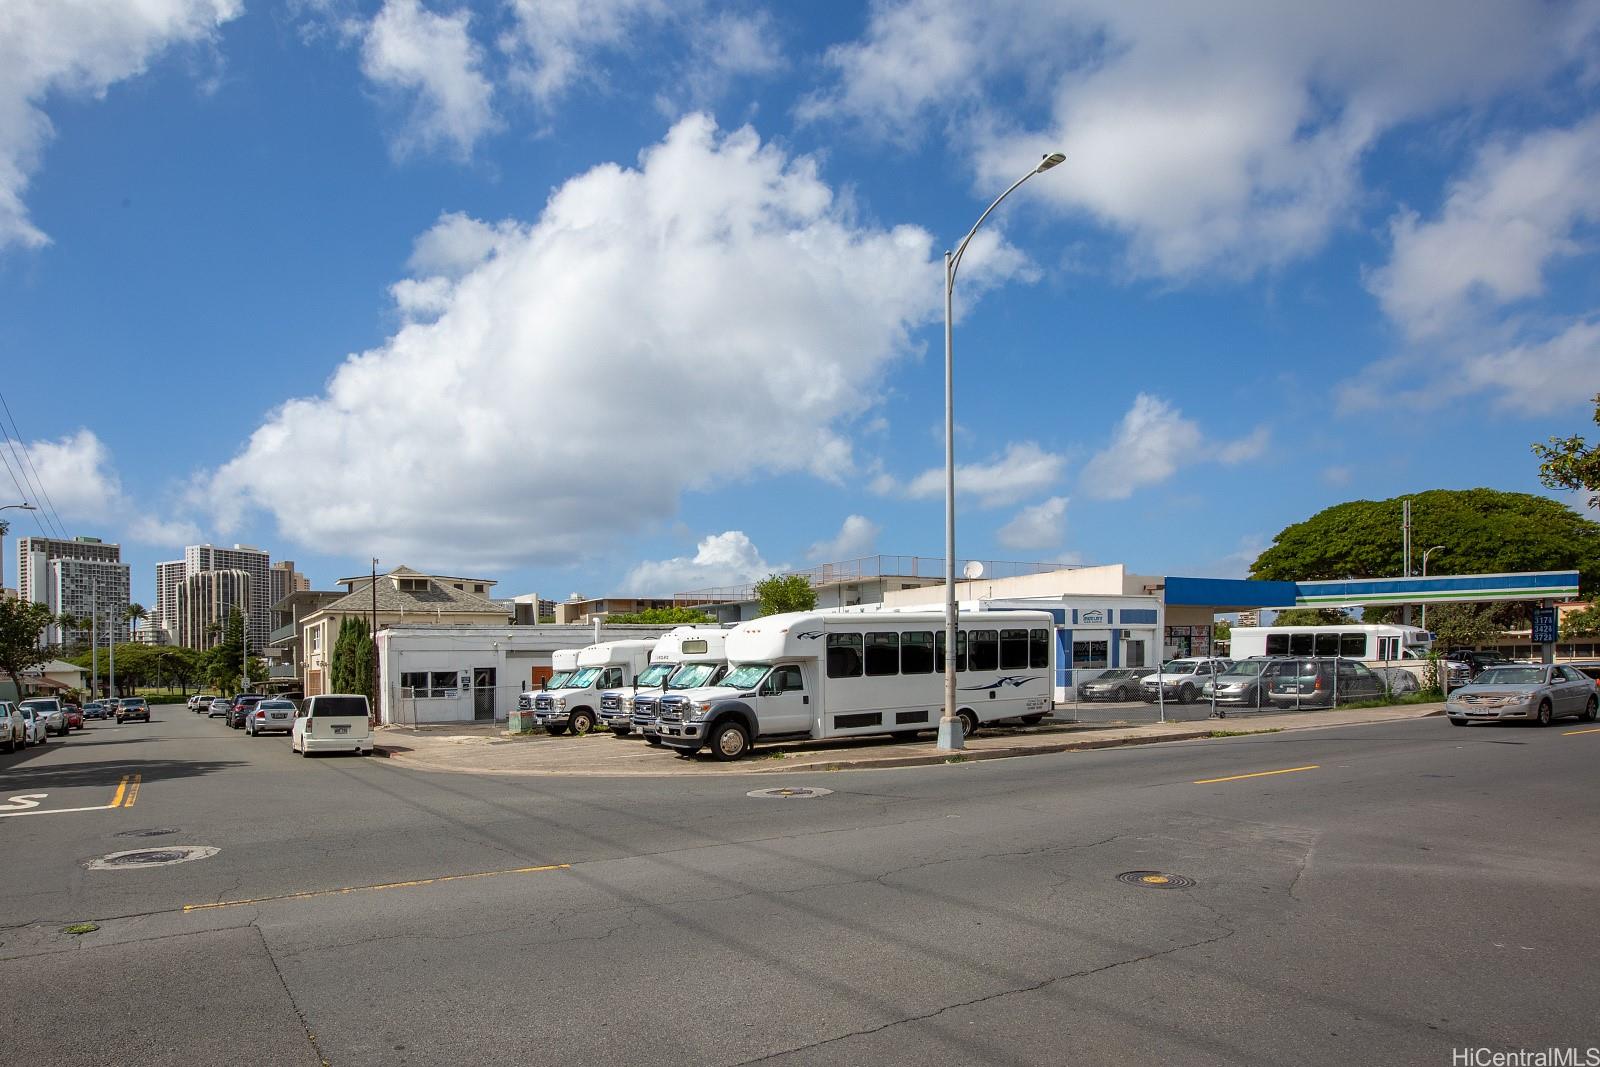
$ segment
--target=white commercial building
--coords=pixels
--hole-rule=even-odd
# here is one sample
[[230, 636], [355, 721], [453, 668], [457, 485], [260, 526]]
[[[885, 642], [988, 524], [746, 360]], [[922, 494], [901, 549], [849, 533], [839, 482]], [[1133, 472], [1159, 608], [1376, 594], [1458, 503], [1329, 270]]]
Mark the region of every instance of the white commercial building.
[[[551, 676], [551, 654], [558, 649], [578, 649], [596, 642], [596, 628], [590, 625], [482, 626], [400, 624], [385, 627], [376, 634], [379, 654], [382, 721], [389, 724], [418, 724], [505, 721], [517, 704], [518, 695]], [[659, 637], [674, 627], [630, 624], [599, 627], [600, 641]]]
[[185, 581], [202, 572], [213, 571], [244, 571], [250, 578], [249, 611], [246, 617], [249, 646], [255, 650], [267, 647], [272, 627], [271, 608], [273, 604], [270, 554], [256, 547], [237, 544], [229, 548], [206, 544], [185, 547], [184, 574]]
[[91, 629], [87, 623], [90, 613], [97, 614], [102, 640], [109, 627], [119, 643], [129, 640], [129, 624], [126, 616], [130, 585], [128, 566], [120, 561], [120, 545], [88, 537], [66, 539], [34, 536], [17, 539], [19, 594], [21, 600], [44, 604], [56, 615], [68, 615], [85, 620], [83, 628], [68, 631], [53, 625], [45, 633], [47, 643], [87, 644]]

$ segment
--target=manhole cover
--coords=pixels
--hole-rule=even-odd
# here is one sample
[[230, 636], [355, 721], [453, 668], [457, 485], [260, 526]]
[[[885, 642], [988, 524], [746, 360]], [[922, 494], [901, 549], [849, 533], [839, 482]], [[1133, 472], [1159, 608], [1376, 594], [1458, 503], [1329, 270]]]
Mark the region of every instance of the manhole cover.
[[833, 790], [817, 787], [780, 787], [749, 791], [747, 797], [761, 799], [810, 799], [830, 795]]
[[176, 864], [215, 856], [220, 849], [208, 846], [174, 846], [160, 849], [142, 849], [113, 853], [88, 862], [84, 865], [91, 870], [113, 870], [136, 869]]
[[174, 834], [180, 831], [176, 828], [148, 828], [118, 832], [113, 836], [139, 838], [154, 837]]
[[1130, 871], [1117, 875], [1118, 880], [1127, 884], [1147, 888], [1169, 889], [1174, 888], [1188, 888], [1197, 885], [1194, 880], [1185, 876], [1155, 871]]

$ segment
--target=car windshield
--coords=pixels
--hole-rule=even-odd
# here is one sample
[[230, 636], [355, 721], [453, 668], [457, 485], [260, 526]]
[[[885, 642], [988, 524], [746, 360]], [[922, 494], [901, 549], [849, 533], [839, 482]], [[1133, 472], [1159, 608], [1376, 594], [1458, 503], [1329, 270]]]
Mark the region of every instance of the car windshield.
[[1186, 674], [1195, 672], [1197, 664], [1193, 662], [1188, 662], [1175, 660], [1169, 661], [1163, 665], [1162, 672], [1168, 674]]
[[718, 666], [708, 663], [682, 664], [669, 680], [669, 689], [692, 689], [708, 685]]
[[580, 669], [572, 674], [563, 687], [564, 688], [585, 689], [591, 686], [602, 671], [602, 667], [594, 666]]
[[1234, 664], [1225, 672], [1225, 676], [1239, 676], [1252, 677], [1259, 676], [1264, 670], [1267, 664], [1263, 661], [1242, 661]]
[[658, 686], [674, 672], [676, 665], [667, 663], [650, 664], [637, 680], [637, 686], [642, 687], [649, 687]]
[[770, 668], [770, 664], [752, 663], [739, 666], [724, 679], [724, 684], [729, 687], [742, 689], [756, 687]]
[[1113, 681], [1133, 677], [1135, 672], [1128, 669], [1115, 669], [1104, 672], [1095, 680], [1100, 681]]
[[1483, 671], [1474, 682], [1480, 685], [1507, 685], [1542, 684], [1545, 680], [1543, 667], [1498, 667]]

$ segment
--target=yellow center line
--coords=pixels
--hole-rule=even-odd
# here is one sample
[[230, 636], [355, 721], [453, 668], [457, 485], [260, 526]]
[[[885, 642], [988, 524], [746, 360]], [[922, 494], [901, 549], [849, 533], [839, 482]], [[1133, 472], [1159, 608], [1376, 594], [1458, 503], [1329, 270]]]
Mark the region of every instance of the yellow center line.
[[1568, 731], [1564, 731], [1562, 736], [1570, 736], [1600, 733], [1600, 727], [1581, 729]]
[[136, 773], [132, 777], [132, 781], [129, 786], [126, 798], [123, 804], [124, 809], [133, 807], [137, 799], [142, 778], [141, 774]]
[[128, 776], [122, 776], [118, 786], [110, 803], [104, 806], [107, 808], [116, 808], [120, 806], [124, 797], [128, 782]]
[[329, 889], [212, 903], [183, 905], [183, 913], [280, 901], [298, 900], [360, 892], [424, 886], [454, 881], [505, 875], [545, 872], [570, 869], [570, 864], [556, 864], [487, 871], [387, 883]]
[[1196, 781], [1192, 784], [1214, 784], [1261, 777], [1318, 769], [1320, 765], [1307, 765], [1296, 767], [1215, 778]]

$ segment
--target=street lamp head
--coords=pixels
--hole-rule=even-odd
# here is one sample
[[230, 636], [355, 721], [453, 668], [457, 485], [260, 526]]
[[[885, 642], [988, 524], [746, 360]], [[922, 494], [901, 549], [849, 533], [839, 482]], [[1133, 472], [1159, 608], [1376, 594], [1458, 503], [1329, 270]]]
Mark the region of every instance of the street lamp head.
[[1041, 162], [1036, 169], [1035, 173], [1042, 173], [1062, 163], [1066, 158], [1064, 154], [1059, 152], [1054, 152], [1044, 156]]

